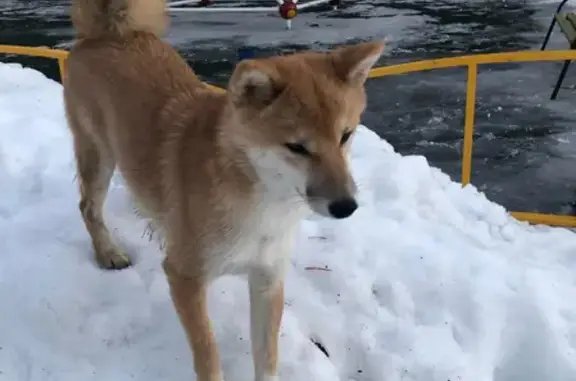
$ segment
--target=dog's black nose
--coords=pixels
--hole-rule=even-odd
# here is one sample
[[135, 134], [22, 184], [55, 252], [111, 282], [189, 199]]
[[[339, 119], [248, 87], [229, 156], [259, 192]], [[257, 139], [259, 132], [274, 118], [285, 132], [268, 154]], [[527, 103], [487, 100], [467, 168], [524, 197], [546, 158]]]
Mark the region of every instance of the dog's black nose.
[[328, 210], [332, 217], [339, 219], [348, 217], [354, 213], [358, 206], [357, 202], [351, 198], [343, 199], [331, 202], [328, 206]]

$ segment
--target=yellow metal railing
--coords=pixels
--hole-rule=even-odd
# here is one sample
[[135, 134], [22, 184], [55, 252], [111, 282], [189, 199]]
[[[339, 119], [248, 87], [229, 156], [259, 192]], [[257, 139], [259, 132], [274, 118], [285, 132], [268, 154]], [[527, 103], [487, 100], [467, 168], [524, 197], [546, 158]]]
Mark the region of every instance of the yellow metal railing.
[[32, 47], [22, 46], [4, 45], [0, 45], [0, 53], [7, 54], [12, 54], [41, 57], [56, 59], [59, 65], [59, 70], [61, 78], [63, 78], [65, 70], [65, 61], [68, 55], [68, 52], [63, 50], [53, 49], [46, 47]]
[[[369, 77], [372, 78], [438, 69], [468, 66], [463, 147], [461, 181], [463, 186], [470, 184], [471, 174], [473, 139], [475, 117], [478, 65], [485, 64], [520, 62], [556, 61], [565, 60], [576, 60], [576, 50], [557, 50], [555, 51], [525, 51], [502, 53], [482, 54], [427, 60], [396, 65], [375, 68], [371, 70]], [[0, 53], [16, 54], [58, 59], [61, 77], [65, 71], [65, 61], [68, 55], [67, 51], [41, 47], [32, 47], [0, 45]], [[576, 217], [559, 215], [524, 212], [510, 212], [515, 218], [532, 223], [571, 227], [576, 227]], [[223, 92], [223, 89], [206, 83], [206, 85], [216, 91]]]
[[[4, 45], [0, 45], [0, 54], [13, 54], [48, 58], [57, 59], [59, 66], [59, 72], [62, 79], [64, 77], [65, 69], [65, 62], [67, 58], [69, 53], [64, 50], [54, 49], [46, 47], [34, 47], [22, 46]], [[222, 88], [206, 83], [208, 87], [216, 91], [220, 92], [224, 91]]]
[[[464, 134], [462, 156], [461, 182], [463, 186], [469, 184], [471, 179], [472, 152], [476, 102], [477, 77], [478, 65], [483, 64], [522, 62], [556, 61], [565, 60], [576, 60], [576, 50], [558, 50], [554, 51], [526, 51], [471, 55], [437, 59], [427, 60], [371, 69], [370, 78], [382, 77], [388, 75], [393, 75], [437, 69], [468, 66]], [[571, 227], [576, 227], [576, 217], [559, 215], [523, 212], [510, 212], [515, 218], [533, 223]]]

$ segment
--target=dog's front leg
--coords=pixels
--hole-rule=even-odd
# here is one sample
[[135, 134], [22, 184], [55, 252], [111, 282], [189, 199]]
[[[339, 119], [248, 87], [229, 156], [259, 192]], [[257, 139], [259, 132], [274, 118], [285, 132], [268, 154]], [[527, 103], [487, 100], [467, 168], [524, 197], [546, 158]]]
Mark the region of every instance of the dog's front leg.
[[255, 374], [255, 381], [278, 381], [277, 374], [278, 340], [281, 318], [283, 313], [284, 301], [283, 284], [282, 275], [276, 271], [272, 271], [259, 269], [253, 269], [249, 275], [250, 300], [251, 312], [251, 337]]
[[193, 352], [194, 360], [194, 366], [198, 381], [222, 381], [222, 377], [217, 346], [208, 313], [207, 304], [207, 290], [205, 281], [198, 277], [186, 277], [179, 273], [166, 259], [163, 264], [170, 288], [171, 296], [178, 315], [187, 335], [190, 346]]

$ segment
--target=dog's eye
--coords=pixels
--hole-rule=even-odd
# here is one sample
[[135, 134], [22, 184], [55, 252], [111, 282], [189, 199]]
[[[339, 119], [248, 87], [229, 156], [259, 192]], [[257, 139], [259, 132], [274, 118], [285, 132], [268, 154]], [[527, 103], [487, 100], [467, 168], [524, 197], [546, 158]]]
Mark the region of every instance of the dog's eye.
[[340, 144], [343, 145], [348, 141], [351, 136], [353, 132], [354, 131], [350, 130], [345, 132], [344, 132], [341, 138]]
[[284, 145], [287, 149], [296, 154], [303, 156], [309, 156], [310, 152], [303, 144], [299, 143], [285, 143]]

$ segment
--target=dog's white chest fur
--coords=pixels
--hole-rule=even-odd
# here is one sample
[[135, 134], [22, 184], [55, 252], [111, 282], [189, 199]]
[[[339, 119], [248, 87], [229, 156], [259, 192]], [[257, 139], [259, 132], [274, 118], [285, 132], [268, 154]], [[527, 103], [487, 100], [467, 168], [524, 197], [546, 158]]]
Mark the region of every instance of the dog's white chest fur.
[[290, 257], [293, 242], [301, 221], [310, 210], [303, 199], [299, 195], [299, 190], [304, 184], [304, 179], [301, 173], [292, 168], [273, 152], [259, 151], [250, 153], [250, 157], [258, 174], [260, 181], [256, 187], [252, 205], [249, 211], [222, 242], [215, 247], [208, 262], [208, 272], [213, 276], [244, 273], [257, 269], [281, 273]]
[[255, 212], [241, 224], [241, 229], [228, 240], [219, 245], [209, 260], [209, 272], [216, 276], [227, 273], [232, 274], [245, 273], [258, 268], [274, 271], [281, 271], [285, 265], [291, 253], [292, 244], [302, 216], [301, 207], [295, 207], [289, 208], [275, 205], [268, 210]]

